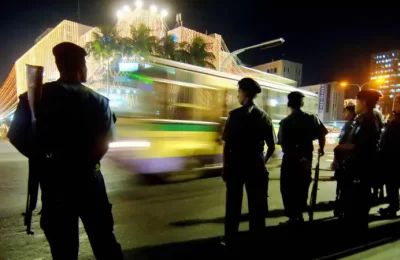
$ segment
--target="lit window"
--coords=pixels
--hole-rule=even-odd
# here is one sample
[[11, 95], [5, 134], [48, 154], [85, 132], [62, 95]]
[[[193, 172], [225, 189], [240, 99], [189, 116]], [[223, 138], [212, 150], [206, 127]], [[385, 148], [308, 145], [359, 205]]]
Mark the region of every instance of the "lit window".
[[383, 55], [383, 57], [384, 59], [386, 55]]
[[395, 53], [392, 53], [393, 58], [395, 55]]

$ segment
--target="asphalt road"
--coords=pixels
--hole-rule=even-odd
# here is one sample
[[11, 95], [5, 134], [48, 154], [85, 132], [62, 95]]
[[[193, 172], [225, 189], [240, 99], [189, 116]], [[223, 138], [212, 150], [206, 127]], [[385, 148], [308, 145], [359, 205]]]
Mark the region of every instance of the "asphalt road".
[[[224, 184], [219, 177], [209, 178], [187, 182], [163, 185], [144, 185], [138, 177], [123, 165], [117, 163], [106, 157], [103, 162], [103, 170], [110, 200], [113, 204], [113, 210], [115, 222], [115, 233], [122, 246], [127, 259], [181, 259], [228, 258], [230, 253], [218, 244], [223, 231], [225, 192]], [[271, 256], [272, 252], [286, 254], [304, 254], [311, 258], [319, 258], [332, 255], [334, 260], [346, 255], [352, 259], [383, 259], [379, 256], [388, 257], [387, 252], [399, 243], [386, 242], [366, 251], [351, 243], [335, 245], [338, 240], [337, 223], [329, 219], [332, 215], [328, 202], [334, 199], [335, 183], [331, 181], [321, 181], [320, 186], [316, 219], [323, 219], [305, 230], [294, 233], [284, 227], [280, 227], [279, 223], [287, 220], [284, 214], [279, 187], [279, 167], [271, 170], [269, 197], [270, 214], [266, 219], [268, 227], [264, 253]], [[25, 208], [27, 175], [27, 160], [16, 152], [6, 141], [0, 140], [0, 259], [26, 259], [38, 260], [51, 259], [48, 245], [39, 225], [40, 216], [34, 216], [33, 223], [34, 236], [25, 235], [21, 213]], [[364, 245], [386, 237], [391, 237], [391, 231], [398, 229], [397, 222], [379, 221], [375, 218], [370, 226], [373, 230]], [[80, 259], [94, 259], [84, 229], [80, 226]], [[242, 207], [244, 216], [240, 227], [245, 240], [248, 223], [246, 218], [247, 204], [245, 199]], [[329, 150], [321, 162], [321, 168], [328, 168], [333, 156]], [[370, 253], [369, 258], [352, 258], [361, 256], [352, 254], [361, 250], [364, 255]], [[327, 179], [333, 174], [329, 171], [321, 171], [321, 175]], [[243, 255], [249, 244], [243, 243], [240, 251]], [[60, 232], [62, 232], [62, 223], [60, 223]], [[388, 230], [382, 228], [391, 225]], [[281, 257], [269, 257], [274, 260]], [[351, 253], [342, 254], [347, 250]], [[377, 212], [375, 207], [371, 212]], [[398, 252], [394, 249], [393, 255]], [[379, 249], [384, 250], [383, 254]]]

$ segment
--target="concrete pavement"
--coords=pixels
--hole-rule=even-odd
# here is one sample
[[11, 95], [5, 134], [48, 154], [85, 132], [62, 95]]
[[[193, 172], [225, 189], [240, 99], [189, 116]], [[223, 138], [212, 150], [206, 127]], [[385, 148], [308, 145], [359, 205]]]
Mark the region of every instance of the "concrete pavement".
[[[211, 178], [176, 184], [148, 186], [140, 184], [140, 179], [123, 165], [106, 158], [103, 163], [103, 170], [110, 200], [113, 204], [113, 210], [115, 222], [115, 232], [128, 259], [201, 259], [213, 257], [224, 258], [228, 255], [219, 245], [219, 238], [223, 233], [225, 190], [224, 184], [220, 178]], [[0, 157], [9, 159], [0, 160], [0, 259], [51, 259], [48, 245], [39, 225], [39, 216], [35, 216], [33, 220], [33, 229], [35, 233], [34, 237], [25, 235], [21, 213], [25, 208], [27, 172], [27, 161], [7, 144], [0, 141]], [[270, 180], [269, 196], [270, 214], [266, 219], [268, 227], [264, 254], [277, 251], [286, 245], [291, 248], [288, 237], [297, 237], [292, 235], [283, 227], [278, 227], [279, 223], [286, 220], [280, 195], [279, 180]], [[321, 243], [319, 256], [335, 253], [334, 249], [329, 250], [331, 241], [330, 232], [335, 232], [335, 224], [328, 223], [306, 230], [314, 230], [303, 233], [304, 237], [298, 237], [298, 241], [308, 240], [315, 243], [310, 234], [320, 236]], [[328, 202], [334, 199], [335, 189], [335, 182], [321, 182], [318, 200], [319, 204], [315, 215], [316, 219], [324, 219], [332, 216]], [[80, 226], [80, 259], [94, 259], [90, 247], [84, 228]], [[247, 202], [244, 198], [243, 209], [243, 220], [239, 229], [244, 232], [248, 229], [247, 214]], [[304, 247], [315, 255], [312, 244], [308, 244]], [[271, 170], [271, 175], [279, 175], [279, 169]], [[288, 248], [282, 248], [282, 253], [289, 252]], [[375, 222], [371, 224], [381, 226], [381, 222]], [[344, 250], [340, 248], [335, 251]], [[376, 212], [376, 208], [371, 211]]]

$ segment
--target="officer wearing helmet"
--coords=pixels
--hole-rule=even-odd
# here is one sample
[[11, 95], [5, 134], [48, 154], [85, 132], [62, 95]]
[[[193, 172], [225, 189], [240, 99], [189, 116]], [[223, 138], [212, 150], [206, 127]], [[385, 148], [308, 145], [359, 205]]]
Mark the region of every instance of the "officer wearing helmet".
[[281, 192], [286, 215], [289, 219], [288, 224], [301, 224], [304, 222], [303, 213], [307, 206], [307, 202], [309, 186], [311, 182], [311, 169], [314, 147], [312, 141], [318, 139], [320, 148], [319, 149], [320, 155], [324, 155], [325, 137], [328, 131], [316, 115], [302, 111], [301, 108], [304, 104], [304, 94], [298, 91], [295, 91], [288, 94], [288, 106], [291, 110], [291, 114], [281, 121], [278, 137], [278, 144], [280, 144], [284, 153], [281, 168]]
[[[86, 82], [87, 72], [85, 59], [86, 51], [73, 43], [65, 42], [54, 47], [53, 52], [60, 75], [60, 79], [54, 82], [44, 84], [41, 99], [36, 112], [37, 121], [37, 141], [40, 145], [40, 149], [35, 156], [36, 164], [35, 168], [39, 174], [39, 178], [42, 197], [42, 211], [40, 224], [49, 243], [53, 259], [77, 259], [79, 246], [79, 218], [81, 219], [90, 241], [96, 259], [123, 259], [121, 247], [117, 242], [113, 230], [113, 218], [102, 174], [100, 170], [100, 161], [108, 149], [108, 144], [112, 140], [115, 118], [111, 112], [108, 99], [84, 86], [81, 82]], [[31, 157], [30, 145], [31, 117], [27, 94], [21, 94], [20, 99], [9, 134], [10, 141], [22, 153], [29, 158]]]
[[362, 231], [368, 228], [368, 216], [371, 205], [371, 189], [374, 179], [375, 169], [374, 167], [377, 163], [381, 131], [381, 126], [374, 113], [374, 109], [382, 94], [375, 90], [362, 90], [357, 95], [357, 101], [355, 110], [358, 115], [355, 122], [346, 144], [339, 144], [335, 149], [335, 156], [342, 158], [345, 162], [345, 180], [343, 181], [342, 194], [344, 201], [344, 219], [349, 226], [349, 228], [353, 228]]
[[[265, 229], [265, 214], [267, 210], [266, 192], [267, 188], [268, 174], [265, 164], [272, 155], [275, 149], [275, 134], [270, 116], [253, 102], [257, 95], [261, 92], [261, 88], [257, 82], [250, 78], [244, 78], [238, 82], [238, 100], [241, 105], [241, 107], [231, 111], [222, 136], [224, 143], [224, 160], [223, 179], [226, 183], [227, 190], [226, 197], [225, 238], [228, 243], [235, 239], [238, 232], [241, 214], [243, 193], [243, 186], [245, 186], [248, 199], [250, 232], [257, 237]], [[268, 148], [265, 158], [263, 151], [266, 142]]]

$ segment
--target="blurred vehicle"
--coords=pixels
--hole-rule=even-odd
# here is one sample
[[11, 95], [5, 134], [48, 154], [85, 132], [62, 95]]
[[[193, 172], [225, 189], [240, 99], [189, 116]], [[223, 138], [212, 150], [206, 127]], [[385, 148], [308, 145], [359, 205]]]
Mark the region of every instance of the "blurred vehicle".
[[[116, 65], [115, 72], [112, 76], [113, 86], [108, 89], [103, 88], [95, 90], [109, 97], [111, 107], [117, 117], [117, 133], [119, 140], [110, 144], [109, 156], [130, 166], [136, 173], [151, 176], [156, 176], [167, 182], [171, 182], [199, 178], [205, 174], [207, 170], [222, 167], [222, 149], [221, 134], [229, 111], [239, 106], [237, 102], [237, 82], [243, 77], [209, 69], [157, 58], [152, 58], [152, 62], [140, 63], [124, 61]], [[279, 82], [279, 77], [272, 76], [270, 81], [257, 79], [264, 90], [257, 98], [257, 103], [271, 115], [277, 134], [280, 120], [288, 114], [287, 101], [287, 93], [297, 89]], [[305, 106], [306, 111], [315, 112], [318, 106], [317, 95], [304, 91], [306, 95]]]

